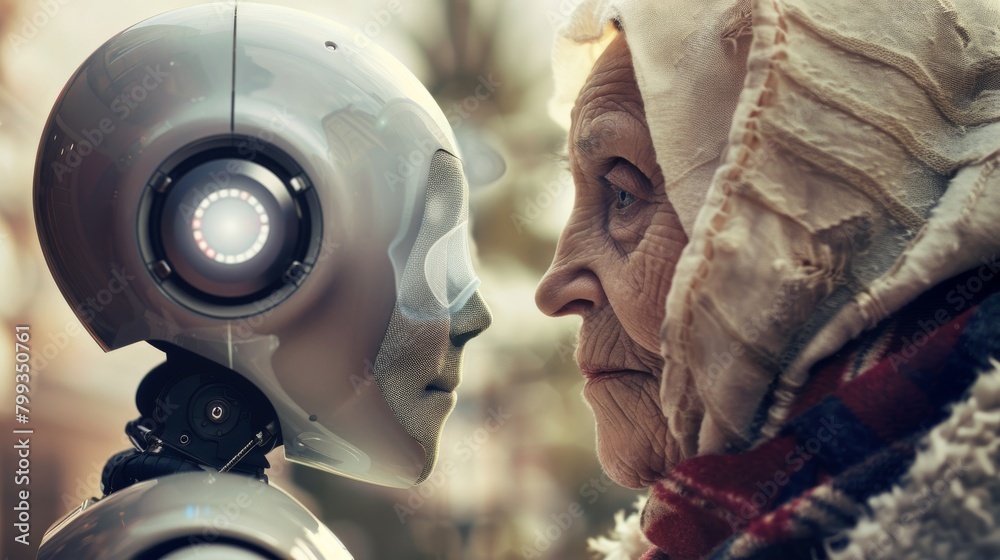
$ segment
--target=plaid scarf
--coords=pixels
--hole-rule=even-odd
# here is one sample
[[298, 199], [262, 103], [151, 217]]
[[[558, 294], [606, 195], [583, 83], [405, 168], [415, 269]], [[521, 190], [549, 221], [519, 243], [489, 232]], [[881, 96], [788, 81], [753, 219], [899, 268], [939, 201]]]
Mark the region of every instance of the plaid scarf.
[[948, 404], [960, 399], [980, 371], [987, 369], [989, 355], [1000, 355], [1000, 303], [999, 279], [984, 283], [974, 271], [946, 281], [812, 369], [812, 375], [781, 435], [739, 455], [701, 455], [682, 462], [653, 487], [642, 515], [642, 530], [655, 547], [644, 555], [643, 560], [826, 558], [824, 542], [856, 523], [868, 498], [891, 488], [910, 467], [918, 439], [945, 417]]

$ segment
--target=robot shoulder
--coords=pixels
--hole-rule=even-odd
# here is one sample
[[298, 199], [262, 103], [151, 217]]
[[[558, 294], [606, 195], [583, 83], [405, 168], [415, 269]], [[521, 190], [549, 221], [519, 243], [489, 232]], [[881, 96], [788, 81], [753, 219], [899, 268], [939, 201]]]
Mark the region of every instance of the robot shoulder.
[[70, 558], [82, 560], [111, 557], [123, 560], [134, 560], [150, 558], [176, 560], [197, 559], [270, 560], [284, 558], [313, 558], [323, 560], [353, 560], [341, 541], [300, 503], [281, 490], [247, 477], [206, 472], [176, 474], [137, 483], [96, 502], [88, 502], [54, 525], [43, 538], [37, 558], [43, 560]]

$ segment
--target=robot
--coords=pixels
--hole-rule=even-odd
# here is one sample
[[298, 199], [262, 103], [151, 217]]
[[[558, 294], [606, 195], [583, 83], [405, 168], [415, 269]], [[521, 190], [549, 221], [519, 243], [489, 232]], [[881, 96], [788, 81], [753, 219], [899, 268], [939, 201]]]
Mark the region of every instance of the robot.
[[465, 343], [490, 326], [491, 314], [479, 292], [469, 248], [468, 189], [452, 130], [430, 94], [399, 61], [345, 28], [302, 12], [266, 5], [222, 3], [175, 10], [142, 22], [110, 39], [85, 61], [60, 94], [45, 128], [37, 156], [34, 191], [35, 219], [45, 259], [62, 293], [93, 338], [106, 352], [143, 340], [166, 353], [166, 361], [145, 375], [135, 397], [140, 416], [125, 427], [134, 448], [111, 457], [102, 473], [102, 499], [90, 500], [49, 529], [37, 558], [188, 559], [351, 559], [341, 542], [298, 502], [267, 483], [267, 452], [281, 445], [288, 461], [380, 485], [408, 487], [424, 480], [434, 467], [442, 425], [454, 406]]

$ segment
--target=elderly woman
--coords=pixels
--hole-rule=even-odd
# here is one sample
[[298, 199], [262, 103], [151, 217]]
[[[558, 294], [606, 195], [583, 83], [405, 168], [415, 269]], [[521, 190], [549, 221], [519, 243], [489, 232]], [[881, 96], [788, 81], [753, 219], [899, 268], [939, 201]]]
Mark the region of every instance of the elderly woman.
[[1000, 295], [1000, 74], [1000, 5], [986, 0], [918, 0], [902, 5], [890, 0], [720, 0], [684, 1], [594, 0], [576, 8], [557, 40], [555, 116], [569, 124], [569, 160], [576, 187], [574, 208], [535, 300], [548, 316], [579, 315], [583, 319], [576, 358], [587, 381], [583, 392], [596, 417], [598, 457], [608, 474], [622, 486], [651, 489], [640, 520], [648, 551], [607, 550], [613, 558], [1000, 558], [1000, 366]]

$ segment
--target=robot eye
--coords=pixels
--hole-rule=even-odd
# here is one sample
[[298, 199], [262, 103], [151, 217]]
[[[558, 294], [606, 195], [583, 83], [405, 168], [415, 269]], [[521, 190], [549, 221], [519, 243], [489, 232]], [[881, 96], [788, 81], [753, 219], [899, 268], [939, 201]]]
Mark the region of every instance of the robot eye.
[[268, 240], [270, 228], [270, 220], [268, 212], [257, 198], [247, 190], [235, 188], [219, 190], [203, 197], [196, 207], [191, 225], [193, 239], [206, 258], [225, 264], [241, 264], [246, 262], [260, 254]]
[[199, 153], [159, 172], [150, 185], [140, 218], [140, 239], [148, 265], [166, 292], [184, 305], [206, 314], [218, 316], [237, 316], [258, 312], [275, 304], [294, 290], [314, 263], [318, 247], [320, 220], [318, 202], [308, 180], [300, 170], [259, 155], [252, 162], [225, 151], [216, 150]]

